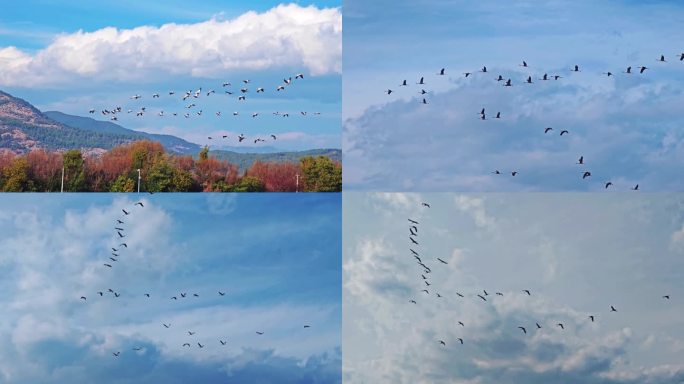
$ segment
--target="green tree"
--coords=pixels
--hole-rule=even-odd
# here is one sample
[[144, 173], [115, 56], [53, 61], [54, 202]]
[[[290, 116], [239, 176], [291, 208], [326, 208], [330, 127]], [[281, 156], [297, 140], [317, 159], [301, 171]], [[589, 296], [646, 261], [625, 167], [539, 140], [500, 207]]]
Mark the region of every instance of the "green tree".
[[3, 173], [5, 181], [2, 191], [7, 192], [17, 192], [32, 191], [33, 184], [28, 175], [29, 169], [28, 160], [24, 157], [16, 157], [11, 164]]
[[87, 189], [83, 158], [80, 150], [69, 150], [63, 155], [64, 177], [64, 191], [77, 192], [86, 191]]
[[265, 190], [264, 184], [259, 178], [251, 176], [244, 176], [234, 188], [234, 192], [261, 192]]
[[200, 161], [204, 161], [208, 159], [209, 148], [206, 146], [199, 152], [199, 159]]
[[120, 175], [113, 183], [111, 188], [111, 192], [135, 192], [135, 181], [129, 178], [125, 175]]
[[196, 184], [190, 172], [176, 169], [173, 176], [173, 192], [189, 192], [197, 189], [200, 187], [195, 185]]
[[310, 157], [305, 157], [300, 160], [303, 174], [303, 180], [305, 187], [305, 191], [318, 192], [338, 192], [342, 190], [342, 170], [341, 166], [333, 161], [329, 158], [324, 156]]

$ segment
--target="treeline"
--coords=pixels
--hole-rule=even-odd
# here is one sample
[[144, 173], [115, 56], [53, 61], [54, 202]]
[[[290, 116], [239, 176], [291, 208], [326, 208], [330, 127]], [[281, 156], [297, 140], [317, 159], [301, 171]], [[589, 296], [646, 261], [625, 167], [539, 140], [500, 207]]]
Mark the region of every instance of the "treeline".
[[62, 184], [62, 170], [64, 170], [64, 192], [133, 192], [137, 190], [138, 172], [140, 168], [140, 190], [146, 192], [257, 192], [261, 191], [280, 192], [308, 191], [313, 192], [336, 192], [342, 189], [342, 175], [341, 164], [323, 156], [305, 157], [296, 162], [263, 162], [257, 161], [240, 174], [236, 165], [224, 160], [219, 160], [211, 156], [207, 148], [202, 149], [196, 159], [191, 156], [176, 156], [168, 154], [159, 142], [149, 141], [138, 141], [119, 146], [98, 156], [85, 156], [78, 150], [55, 152], [38, 149], [24, 155], [17, 155], [10, 151], [0, 152], [0, 189], [4, 192], [59, 192]]

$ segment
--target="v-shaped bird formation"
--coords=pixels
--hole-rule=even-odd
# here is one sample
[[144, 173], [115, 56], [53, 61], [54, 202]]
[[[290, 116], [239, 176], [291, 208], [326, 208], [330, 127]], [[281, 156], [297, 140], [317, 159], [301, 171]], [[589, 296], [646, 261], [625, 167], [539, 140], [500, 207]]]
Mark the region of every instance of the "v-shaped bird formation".
[[[580, 76], [583, 71], [578, 63], [562, 72], [558, 73], [549, 73], [542, 70], [537, 74], [528, 73], [519, 79], [508, 78], [501, 74], [493, 75], [492, 70], [485, 66], [476, 71], [462, 72], [463, 77], [480, 76], [487, 78], [502, 85], [502, 88], [513, 87], [527, 87], [540, 86], [541, 83], [571, 81], [573, 76]], [[620, 72], [619, 76], [647, 76], [650, 70], [658, 70], [658, 66], [666, 65], [667, 61], [665, 53], [654, 59], [658, 64], [653, 67], [648, 67], [642, 64], [638, 65], [628, 66]], [[553, 121], [549, 121], [550, 126], [536, 128], [531, 126], [530, 129], [538, 129], [541, 135], [548, 136], [549, 140], [556, 140], [569, 139], [571, 133], [569, 129], [561, 127], [554, 127]], [[577, 172], [578, 181], [585, 180], [590, 177], [596, 177], [588, 167], [594, 163], [588, 157], [586, 164], [584, 154], [578, 152], [577, 156], [578, 160], [575, 164], [579, 165]], [[477, 114], [477, 119], [481, 121], [499, 121], [507, 119], [500, 110], [483, 107]], [[422, 75], [415, 84], [419, 85], [420, 90], [415, 93], [419, 104], [429, 106], [429, 97], [432, 92], [423, 88], [428, 83]], [[612, 189], [616, 187], [611, 180], [611, 175], [603, 174], [599, 176], [604, 180], [603, 185], [605, 190]], [[520, 170], [503, 171], [495, 168], [491, 173], [495, 175], [509, 175], [513, 177], [519, 174]], [[530, 72], [533, 70], [526, 60], [522, 60], [518, 66], [524, 71]], [[448, 75], [447, 68], [442, 67], [435, 75], [437, 79]], [[404, 79], [396, 86], [400, 88], [408, 87], [412, 85], [410, 81]], [[620, 189], [639, 190], [639, 184], [628, 186], [616, 186]], [[676, 61], [684, 65], [684, 53], [676, 53]], [[617, 72], [607, 71], [600, 73], [606, 77], [615, 77]], [[389, 95], [398, 92], [390, 88], [383, 92]], [[487, 126], [482, 129], [492, 129], [493, 127]]]
[[[169, 297], [151, 292], [141, 292], [131, 295], [122, 295], [118, 289], [108, 287], [93, 293], [81, 295], [78, 300], [87, 303], [97, 300], [111, 300], [112, 305], [119, 305], [117, 301], [126, 300], [164, 300], [172, 305], [182, 300], [197, 300], [206, 295], [213, 295], [219, 297], [227, 297], [228, 291], [218, 288], [212, 292], [191, 292], [179, 290], [177, 294]], [[126, 240], [128, 234], [125, 226], [129, 220], [134, 220], [144, 215], [145, 203], [139, 201], [134, 204], [132, 208], [121, 208], [121, 216], [114, 220], [114, 231], [113, 238], [118, 241], [118, 246], [109, 248], [110, 256], [102, 264], [105, 273], [116, 273], [116, 265], [126, 262], [126, 254], [132, 250]], [[202, 349], [206, 347], [226, 347], [229, 343], [229, 339], [223, 338], [216, 340], [201, 338], [201, 330], [176, 330], [171, 322], [159, 325], [171, 332], [179, 332], [187, 336], [188, 342], [181, 344], [179, 348], [193, 348]], [[265, 335], [266, 330], [257, 330], [254, 334], [261, 336]], [[132, 351], [143, 351], [144, 347], [135, 346]], [[122, 351], [113, 351], [112, 356], [119, 357]], [[312, 328], [310, 324], [305, 324], [302, 329]]]
[[[411, 242], [408, 249], [419, 270], [417, 275], [421, 277], [416, 279], [416, 288], [417, 296], [409, 298], [408, 302], [418, 307], [422, 305], [434, 305], [434, 300], [444, 300], [453, 302], [455, 300], [474, 300], [484, 305], [491, 305], [493, 300], [507, 300], [512, 295], [517, 295], [523, 298], [531, 297], [534, 293], [530, 290], [525, 288], [516, 288], [505, 294], [497, 290], [492, 296], [486, 288], [479, 291], [466, 293], [457, 291], [451, 292], [445, 291], [431, 281], [430, 276], [436, 273], [448, 274], [449, 270], [445, 267], [450, 263], [439, 257], [423, 257], [417, 247], [420, 243], [417, 236], [425, 230], [419, 228], [420, 222], [408, 217], [409, 227], [409, 238]], [[565, 331], [565, 324], [561, 322], [542, 325], [538, 321], [533, 324], [520, 324], [516, 329], [523, 335], [527, 335], [531, 332], [545, 332], [549, 329], [559, 331]], [[586, 321], [593, 323], [598, 322], [602, 316], [618, 316], [620, 311], [613, 305], [607, 302], [605, 308], [596, 308], [596, 312], [586, 314]], [[461, 346], [467, 339], [467, 330], [471, 325], [454, 318], [453, 329], [459, 329], [463, 336], [456, 338]], [[447, 343], [442, 338], [435, 341], [443, 347], [447, 347]], [[660, 296], [661, 300], [670, 301], [670, 294]], [[429, 203], [421, 203], [422, 208], [431, 208]]]

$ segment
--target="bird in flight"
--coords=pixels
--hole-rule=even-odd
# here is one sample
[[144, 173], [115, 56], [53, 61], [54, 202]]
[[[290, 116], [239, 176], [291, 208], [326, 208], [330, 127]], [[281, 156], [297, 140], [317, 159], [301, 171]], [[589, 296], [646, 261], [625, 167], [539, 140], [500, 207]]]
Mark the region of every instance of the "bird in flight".
[[256, 334], [261, 335], [265, 334], [264, 333], [264, 332], [257, 331]]
[[578, 65], [574, 65], [574, 67], [572, 71], [575, 72], [579, 72], [580, 70], [579, 71], [579, 67]]
[[560, 132], [560, 136], [563, 136], [563, 134], [567, 134], [569, 133], [568, 130], [563, 130]]
[[188, 343], [185, 343], [181, 346], [185, 347], [189, 347], [192, 346]]
[[553, 129], [552, 127], [548, 127], [546, 128], [545, 128], [544, 132], [545, 134], [548, 133], [548, 132], [553, 130]]
[[122, 238], [126, 236], [120, 233], [122, 232], [118, 231], [117, 232], [117, 233], [121, 239]]
[[445, 75], [445, 68], [442, 68], [438, 74], [439, 75], [443, 75], [441, 76]]
[[464, 327], [464, 323], [460, 321], [458, 321], [458, 324], [462, 326], [463, 327]]
[[115, 352], [112, 354], [116, 357], [118, 357], [120, 354], [120, 352]]
[[83, 300], [86, 301], [86, 297], [85, 296], [82, 296], [79, 298]]
[[420, 223], [416, 221], [411, 219], [408, 219], [408, 221], [414, 224], [418, 224]]
[[163, 326], [166, 328], [170, 328], [170, 323], [168, 324], [163, 323]]
[[479, 294], [477, 296], [483, 300], [483, 301], [487, 301], [485, 297]]
[[462, 293], [456, 292], [456, 295], [462, 298], [465, 296], [461, 294]]
[[579, 164], [583, 165], [584, 164], [584, 160], [583, 156], [579, 156], [581, 157], [579, 158], [577, 163], [575, 164]]
[[198, 342], [198, 346], [199, 348], [203, 348], [205, 346], [203, 345], [202, 344]]
[[670, 296], [669, 295], [665, 295], [661, 297], [668, 300], [670, 299]]
[[635, 191], [639, 189], [639, 184], [636, 184], [635, 187], [631, 188], [631, 190], [635, 190]]
[[221, 344], [221, 345], [225, 345], [228, 343], [222, 340], [219, 340]]
[[414, 300], [409, 300], [410, 303], [416, 304], [418, 303]]
[[439, 340], [439, 343], [444, 346], [446, 346], [446, 344], [443, 340]]
[[194, 332], [188, 331], [188, 334], [192, 336], [193, 335], [197, 333], [195, 332]]
[[463, 346], [463, 342], [464, 343], [462, 338], [457, 338], [457, 341], [458, 339]]
[[521, 291], [527, 294], [529, 296], [531, 296], [531, 294], [529, 290], [525, 289], [526, 290]]
[[149, 293], [145, 293], [144, 295], [149, 298], [150, 296], [150, 294]]
[[609, 181], [610, 182], [605, 183], [605, 189], [608, 189], [612, 184], [613, 186], [613, 183]]
[[105, 263], [106, 264], [102, 264], [107, 267], [112, 268], [112, 265]]
[[410, 236], [409, 237], [409, 238], [414, 244], [419, 245], [419, 243]]
[[138, 202], [134, 205], [140, 205], [138, 206], [144, 207], [143, 203], [142, 202]]
[[611, 312], [616, 312], [618, 311], [614, 308], [615, 307], [611, 305]]
[[585, 171], [583, 174], [582, 178], [585, 179], [586, 177], [590, 177], [591, 175], [592, 174], [588, 171]]
[[518, 328], [522, 330], [524, 333], [524, 334], [528, 333], [526, 331], [526, 328], [521, 326], [518, 326]]
[[640, 74], [643, 74], [645, 70], [649, 69], [647, 68], [649, 67], [641, 66], [640, 69]]
[[125, 215], [129, 215], [131, 213], [129, 212], [128, 212], [124, 209], [122, 209], [122, 211]]
[[592, 321], [590, 322], [594, 322], [595, 320], [595, 316], [591, 315], [588, 316], [588, 318]]
[[558, 323], [557, 326], [564, 330], [564, 325], [562, 323]]
[[221, 296], [225, 296], [226, 293], [224, 292], [218, 291], [219, 295]]
[[142, 347], [134, 347], [133, 349], [134, 351], [138, 351], [142, 350]]
[[542, 328], [540, 324], [539, 323], [535, 323], [537, 328], [537, 329], [541, 329]]

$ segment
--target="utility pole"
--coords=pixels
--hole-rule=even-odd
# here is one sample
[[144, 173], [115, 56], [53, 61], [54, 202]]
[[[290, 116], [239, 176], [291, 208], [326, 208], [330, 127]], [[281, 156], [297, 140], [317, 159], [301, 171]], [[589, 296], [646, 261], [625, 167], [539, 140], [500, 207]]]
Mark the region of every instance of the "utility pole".
[[140, 172], [142, 171], [139, 169], [137, 169], [138, 175], [138, 183], [137, 192], [139, 195], [140, 191], [141, 174]]
[[298, 191], [299, 179], [299, 175], [297, 172], [296, 177], [296, 194]]
[[61, 182], [61, 188], [60, 192], [63, 193], [64, 183], [64, 176], [65, 168], [64, 165], [62, 169]]

